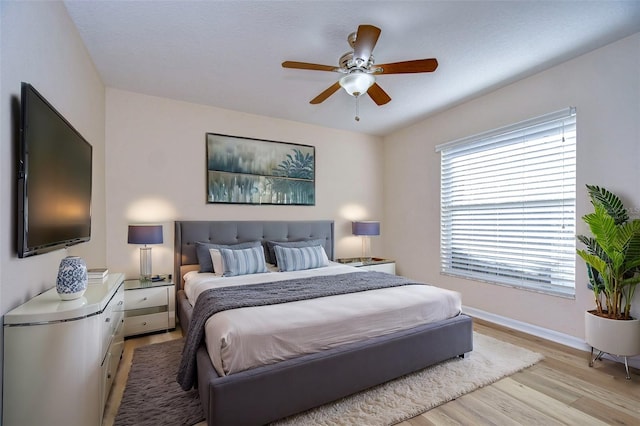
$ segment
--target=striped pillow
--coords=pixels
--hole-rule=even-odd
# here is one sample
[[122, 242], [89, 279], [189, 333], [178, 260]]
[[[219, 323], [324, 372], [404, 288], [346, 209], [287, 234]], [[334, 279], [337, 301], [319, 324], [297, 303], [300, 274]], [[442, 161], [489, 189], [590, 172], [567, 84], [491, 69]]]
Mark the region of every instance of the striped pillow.
[[209, 249], [216, 249], [224, 248], [233, 249], [245, 249], [261, 245], [260, 241], [254, 241], [250, 242], [246, 242], [233, 244], [217, 244], [202, 242], [196, 242], [196, 253], [198, 262], [200, 266], [199, 272], [219, 273], [221, 275], [223, 271], [215, 271], [210, 254]]
[[316, 246], [304, 247], [295, 248], [293, 247], [275, 246], [274, 248], [278, 267], [280, 271], [292, 271], [316, 268], [328, 266], [329, 262], [326, 253], [321, 245]]
[[232, 276], [242, 275], [267, 272], [263, 248], [260, 244], [260, 246], [247, 249], [237, 250], [232, 250], [223, 248], [219, 249], [223, 259], [224, 269], [223, 276], [227, 277]]
[[265, 254], [266, 262], [277, 265], [277, 261], [274, 248], [277, 245], [285, 247], [293, 247], [298, 248], [302, 247], [323, 245], [326, 241], [323, 239], [305, 239], [307, 240], [287, 241], [282, 241], [270, 240], [266, 241], [266, 249]]

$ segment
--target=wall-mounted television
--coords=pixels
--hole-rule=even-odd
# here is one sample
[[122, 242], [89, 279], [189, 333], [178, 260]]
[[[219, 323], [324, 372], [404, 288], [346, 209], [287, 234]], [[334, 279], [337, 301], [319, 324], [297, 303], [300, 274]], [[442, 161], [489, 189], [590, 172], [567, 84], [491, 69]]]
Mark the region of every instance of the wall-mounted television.
[[85, 139], [34, 87], [27, 83], [22, 83], [21, 89], [20, 122], [17, 180], [17, 218], [18, 238], [17, 251], [20, 258], [39, 254], [89, 241], [91, 232], [92, 147]]

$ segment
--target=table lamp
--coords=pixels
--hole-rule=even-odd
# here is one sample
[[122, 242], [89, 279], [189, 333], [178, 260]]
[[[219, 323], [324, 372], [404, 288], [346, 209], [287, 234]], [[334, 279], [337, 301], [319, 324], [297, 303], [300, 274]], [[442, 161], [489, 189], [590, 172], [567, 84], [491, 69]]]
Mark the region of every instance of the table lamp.
[[370, 237], [380, 235], [380, 222], [376, 221], [353, 221], [352, 224], [352, 235], [362, 236], [362, 262], [371, 262], [370, 247]]
[[150, 280], [152, 275], [152, 264], [151, 247], [147, 247], [147, 244], [163, 244], [163, 236], [162, 225], [129, 225], [128, 230], [128, 244], [144, 244], [144, 247], [140, 247], [140, 279], [144, 281]]

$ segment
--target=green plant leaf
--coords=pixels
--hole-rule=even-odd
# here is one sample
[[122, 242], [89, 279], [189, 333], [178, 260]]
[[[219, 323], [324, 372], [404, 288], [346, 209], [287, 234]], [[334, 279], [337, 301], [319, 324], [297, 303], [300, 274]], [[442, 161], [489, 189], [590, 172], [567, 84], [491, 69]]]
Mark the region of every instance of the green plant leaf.
[[614, 219], [609, 215], [607, 211], [603, 206], [596, 204], [594, 213], [591, 213], [583, 216], [583, 220], [589, 225], [591, 231], [597, 243], [607, 255], [611, 258], [615, 251], [618, 238], [618, 230]]
[[606, 275], [608, 266], [607, 262], [597, 256], [589, 253], [584, 250], [577, 250], [577, 254], [589, 265], [591, 266], [600, 273], [600, 275], [604, 277]]
[[580, 241], [587, 247], [588, 252], [601, 258], [608, 262], [610, 261], [606, 253], [602, 249], [597, 242], [595, 238], [585, 236], [581, 235], [578, 235], [577, 238]]
[[604, 188], [592, 185], [586, 185], [588, 191], [593, 205], [600, 205], [605, 208], [609, 215], [614, 219], [615, 223], [619, 225], [628, 221], [629, 219], [628, 213], [619, 197]]

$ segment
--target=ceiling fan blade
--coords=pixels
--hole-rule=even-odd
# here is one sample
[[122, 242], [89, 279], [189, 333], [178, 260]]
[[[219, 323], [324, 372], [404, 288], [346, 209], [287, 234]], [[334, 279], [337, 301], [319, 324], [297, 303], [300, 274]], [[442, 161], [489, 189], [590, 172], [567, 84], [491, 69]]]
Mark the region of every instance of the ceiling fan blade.
[[375, 26], [369, 25], [359, 25], [354, 46], [354, 60], [361, 59], [366, 64], [370, 57], [379, 37], [381, 30]]
[[367, 92], [373, 101], [379, 106], [383, 105], [387, 103], [391, 100], [390, 96], [375, 82], [368, 90]]
[[389, 74], [412, 73], [433, 72], [438, 66], [438, 62], [434, 57], [429, 59], [423, 59], [376, 65], [375, 66], [376, 68], [380, 68], [383, 70], [375, 74]]
[[310, 101], [310, 104], [317, 104], [321, 103], [338, 90], [340, 89], [340, 85], [339, 82], [334, 83], [334, 84]]
[[291, 61], [286, 61], [282, 63], [282, 67], [286, 68], [301, 69], [309, 70], [328, 71], [336, 71], [337, 67], [333, 66], [323, 65], [310, 63]]

